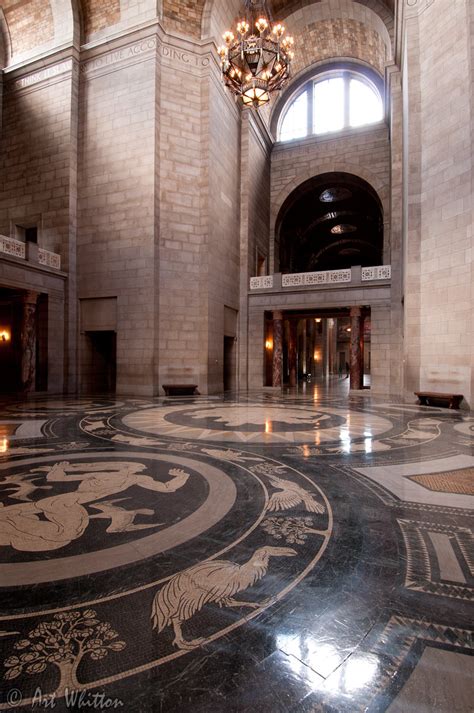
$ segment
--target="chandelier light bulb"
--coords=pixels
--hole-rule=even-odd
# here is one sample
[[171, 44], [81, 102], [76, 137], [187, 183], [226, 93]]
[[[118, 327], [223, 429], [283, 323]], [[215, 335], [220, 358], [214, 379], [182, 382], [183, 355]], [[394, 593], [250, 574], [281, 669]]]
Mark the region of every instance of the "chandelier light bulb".
[[217, 50], [218, 54], [221, 58], [223, 61], [227, 56], [228, 52], [228, 48], [225, 46], [219, 46]]
[[238, 23], [237, 28], [238, 33], [243, 37], [247, 34], [250, 28], [249, 24], [245, 21], [242, 21]]
[[281, 24], [276, 24], [273, 28], [273, 34], [279, 39], [284, 35], [285, 31], [285, 27]]
[[228, 47], [232, 44], [235, 38], [234, 34], [230, 31], [228, 31], [224, 33], [223, 38], [225, 42]]
[[266, 18], [261, 17], [257, 20], [256, 24], [256, 28], [261, 35], [264, 32], [268, 29], [269, 24]]

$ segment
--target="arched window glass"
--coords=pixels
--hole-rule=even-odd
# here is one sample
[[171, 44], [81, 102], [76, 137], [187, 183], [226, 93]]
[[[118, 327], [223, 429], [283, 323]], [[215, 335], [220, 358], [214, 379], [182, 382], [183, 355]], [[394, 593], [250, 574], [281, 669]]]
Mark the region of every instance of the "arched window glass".
[[285, 115], [280, 132], [280, 140], [285, 141], [293, 139], [306, 137], [308, 132], [308, 95], [306, 91], [294, 100], [291, 104]]
[[313, 134], [319, 134], [334, 131], [338, 131], [344, 128], [344, 105], [345, 101], [344, 92], [344, 79], [341, 77], [334, 77], [319, 82], [315, 82], [313, 92], [314, 99], [313, 114]]
[[319, 75], [309, 81], [295, 99], [290, 100], [282, 113], [278, 138], [281, 142], [304, 138], [309, 135], [317, 135], [340, 131], [347, 128], [362, 126], [382, 121], [384, 114], [382, 98], [374, 83], [362, 74], [349, 70], [336, 70]]
[[350, 126], [355, 127], [376, 122], [381, 121], [383, 117], [383, 109], [381, 99], [371, 87], [365, 83], [357, 79], [351, 79], [349, 93], [349, 120]]

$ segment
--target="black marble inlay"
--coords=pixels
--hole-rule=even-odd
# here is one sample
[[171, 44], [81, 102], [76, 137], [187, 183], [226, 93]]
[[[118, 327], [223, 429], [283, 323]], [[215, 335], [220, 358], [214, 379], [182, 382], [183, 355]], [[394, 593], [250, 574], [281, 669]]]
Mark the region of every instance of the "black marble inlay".
[[[471, 681], [474, 581], [470, 471], [474, 474], [473, 417], [466, 413], [370, 400], [354, 400], [322, 394], [175, 399], [41, 398], [3, 404], [0, 461], [0, 709], [31, 710], [47, 703], [57, 711], [93, 707], [94, 694], [131, 712], [180, 711], [281, 711], [374, 712], [445, 711], [447, 704], [437, 687], [424, 682], [439, 678], [459, 712], [470, 710], [464, 691]], [[450, 474], [462, 471], [463, 492], [449, 487]], [[428, 489], [415, 476], [436, 473]]]

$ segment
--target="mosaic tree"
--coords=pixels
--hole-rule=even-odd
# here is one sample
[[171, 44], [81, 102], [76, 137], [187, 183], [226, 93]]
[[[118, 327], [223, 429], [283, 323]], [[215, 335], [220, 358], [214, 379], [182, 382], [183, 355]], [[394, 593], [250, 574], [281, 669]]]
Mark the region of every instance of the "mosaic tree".
[[109, 623], [99, 621], [94, 610], [89, 609], [82, 612], [56, 613], [51, 621], [41, 623], [28, 634], [29, 638], [21, 639], [13, 646], [19, 653], [8, 658], [4, 663], [7, 669], [4, 679], [13, 680], [25, 672], [30, 675], [43, 673], [50, 664], [58, 669], [60, 676], [59, 684], [55, 692], [59, 695], [64, 693], [66, 689], [72, 691], [85, 687], [77, 680], [77, 670], [85, 655], [94, 660], [104, 659], [112, 651], [118, 652], [124, 649], [126, 645], [124, 641], [118, 640], [118, 634]]
[[307, 540], [308, 534], [316, 534], [325, 536], [327, 532], [312, 527], [313, 522], [311, 517], [297, 517], [291, 518], [269, 517], [262, 522], [262, 529], [273, 537], [278, 540], [283, 539], [290, 544], [303, 544]]

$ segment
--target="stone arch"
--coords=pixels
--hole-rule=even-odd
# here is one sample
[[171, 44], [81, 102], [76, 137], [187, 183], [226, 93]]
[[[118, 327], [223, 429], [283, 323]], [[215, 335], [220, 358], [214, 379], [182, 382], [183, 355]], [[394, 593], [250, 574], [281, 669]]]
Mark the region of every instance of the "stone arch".
[[17, 3], [5, 4], [0, 12], [0, 26], [1, 38], [0, 43], [1, 59], [4, 66], [13, 63], [28, 61], [38, 55], [38, 53], [52, 50], [70, 43], [78, 44], [80, 40], [80, 17], [79, 0], [30, 0], [29, 4]]
[[308, 5], [305, 9], [287, 16], [285, 23], [288, 30], [295, 38], [298, 49], [293, 64], [293, 73], [295, 77], [304, 72], [314, 63], [340, 59], [344, 58], [367, 63], [383, 77], [386, 64], [392, 59], [392, 40], [385, 24], [379, 15], [370, 8], [353, 0], [321, 0], [321, 2]]
[[242, 4], [241, 0], [206, 0], [202, 11], [201, 32], [202, 39], [213, 38], [219, 41], [222, 33], [230, 26], [239, 14], [242, 8]]
[[384, 253], [386, 253], [390, 244], [390, 186], [378, 175], [365, 166], [339, 161], [322, 161], [315, 166], [297, 174], [274, 196], [272, 196], [270, 219], [270, 272], [275, 272], [276, 256], [275, 251], [277, 239], [277, 223], [280, 212], [287, 198], [297, 189], [310, 180], [327, 173], [343, 173], [350, 174], [366, 182], [372, 189], [379, 199], [382, 208], [384, 227]]
[[0, 69], [2, 69], [8, 65], [11, 57], [11, 42], [9, 30], [8, 25], [6, 21], [4, 13], [2, 8], [0, 8]]

